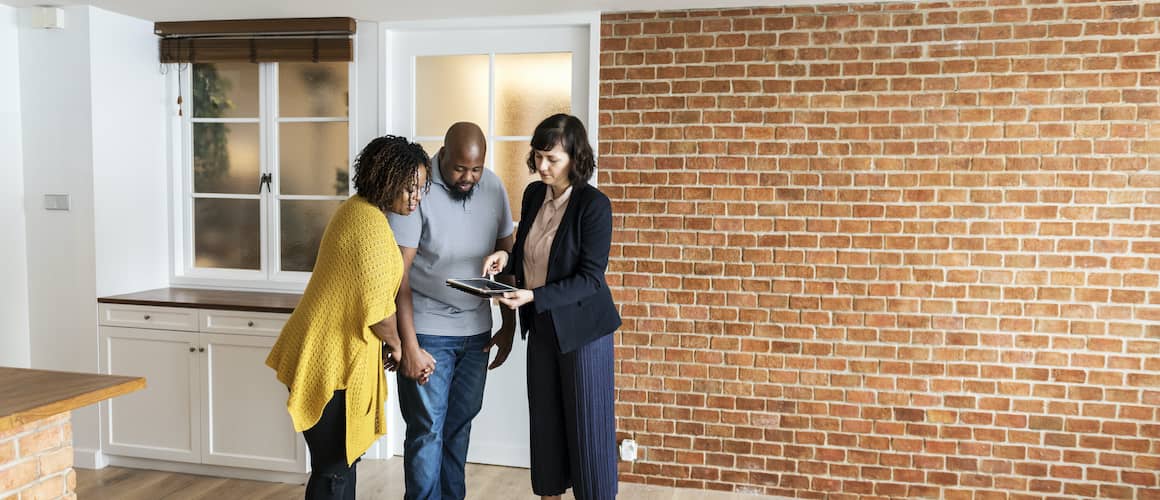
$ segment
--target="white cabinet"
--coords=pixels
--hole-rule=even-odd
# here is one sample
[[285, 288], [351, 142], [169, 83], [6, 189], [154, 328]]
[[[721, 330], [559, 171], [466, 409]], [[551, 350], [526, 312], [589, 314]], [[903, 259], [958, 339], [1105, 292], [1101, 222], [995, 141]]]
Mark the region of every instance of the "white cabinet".
[[276, 470], [288, 472], [305, 472], [305, 445], [295, 430], [286, 408], [287, 388], [276, 380], [273, 371], [265, 365], [265, 359], [276, 338], [225, 334], [201, 334], [205, 353], [201, 357], [201, 371], [204, 375], [201, 382], [202, 419], [205, 424], [202, 443], [202, 462], [208, 464]]
[[286, 314], [210, 310], [202, 311], [200, 325], [200, 331], [208, 333], [217, 333], [266, 336], [277, 337], [288, 318]]
[[286, 408], [287, 390], [263, 362], [288, 315], [282, 314], [174, 308], [112, 304], [99, 304], [102, 371], [112, 374], [129, 374], [146, 377], [146, 389], [109, 403], [102, 423], [104, 444], [108, 454], [168, 461], [294, 473], [307, 472], [306, 447], [300, 435], [295, 433]]
[[199, 311], [195, 309], [164, 307], [121, 305], [101, 305], [98, 310], [100, 315], [99, 324], [105, 326], [118, 326], [161, 330], [198, 331], [198, 323]]
[[201, 457], [201, 407], [198, 344], [198, 333], [117, 327], [101, 327], [102, 370], [106, 373], [142, 376], [146, 378], [146, 389], [107, 402], [104, 434], [105, 448], [111, 454], [186, 462], [199, 462]]

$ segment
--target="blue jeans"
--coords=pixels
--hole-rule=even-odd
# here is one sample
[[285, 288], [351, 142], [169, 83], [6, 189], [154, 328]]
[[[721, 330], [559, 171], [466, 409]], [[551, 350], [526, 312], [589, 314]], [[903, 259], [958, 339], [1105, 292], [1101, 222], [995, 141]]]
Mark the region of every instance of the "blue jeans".
[[404, 448], [405, 500], [462, 500], [466, 495], [464, 469], [468, 447], [472, 420], [481, 410], [489, 356], [484, 350], [491, 337], [490, 331], [476, 335], [462, 337], [427, 335], [417, 334], [418, 345], [436, 359], [435, 371], [424, 386], [399, 374], [397, 376], [400, 406], [406, 426]]

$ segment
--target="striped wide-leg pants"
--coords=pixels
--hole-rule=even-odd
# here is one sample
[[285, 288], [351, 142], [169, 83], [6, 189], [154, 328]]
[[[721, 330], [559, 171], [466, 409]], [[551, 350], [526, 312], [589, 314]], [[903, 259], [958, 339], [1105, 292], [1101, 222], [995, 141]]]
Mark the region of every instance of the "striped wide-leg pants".
[[568, 353], [560, 353], [555, 333], [550, 327], [529, 332], [527, 358], [527, 375], [530, 422], [532, 492], [542, 496], [560, 495], [571, 486], [577, 500], [613, 500], [617, 493], [617, 467], [614, 401], [613, 335], [606, 335]]

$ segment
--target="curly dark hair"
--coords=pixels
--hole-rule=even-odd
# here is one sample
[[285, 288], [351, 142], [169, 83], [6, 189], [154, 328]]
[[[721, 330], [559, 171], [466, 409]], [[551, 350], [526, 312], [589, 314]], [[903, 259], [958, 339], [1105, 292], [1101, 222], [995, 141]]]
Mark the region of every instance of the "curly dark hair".
[[[355, 160], [353, 182], [358, 194], [362, 196], [370, 203], [387, 212], [399, 196], [409, 195], [415, 189], [429, 190], [431, 180], [430, 165], [430, 158], [421, 146], [402, 137], [390, 135], [386, 135], [375, 139], [366, 145]], [[418, 168], [424, 168], [427, 174], [425, 186], [414, 186]]]
[[527, 159], [527, 165], [530, 173], [536, 173], [535, 156], [535, 151], [549, 151], [559, 144], [570, 158], [569, 180], [571, 184], [589, 181], [595, 170], [595, 156], [587, 138], [587, 133], [583, 124], [577, 117], [562, 113], [550, 116], [541, 122], [536, 128], [530, 142], [531, 149]]

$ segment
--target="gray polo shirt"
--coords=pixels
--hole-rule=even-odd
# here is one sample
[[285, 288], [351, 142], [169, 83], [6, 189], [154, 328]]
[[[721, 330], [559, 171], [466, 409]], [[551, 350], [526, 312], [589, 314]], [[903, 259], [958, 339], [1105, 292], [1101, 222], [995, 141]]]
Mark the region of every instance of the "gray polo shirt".
[[465, 202], [453, 199], [439, 169], [437, 154], [432, 159], [432, 187], [422, 199], [418, 210], [407, 216], [388, 213], [389, 222], [399, 246], [417, 248], [417, 253], [409, 272], [414, 308], [414, 325], [417, 333], [430, 335], [463, 336], [478, 334], [492, 329], [491, 302], [446, 286], [445, 279], [475, 277], [480, 275], [484, 258], [494, 252], [496, 241], [512, 234], [514, 229], [508, 196], [500, 179], [492, 170], [484, 169], [470, 199]]

